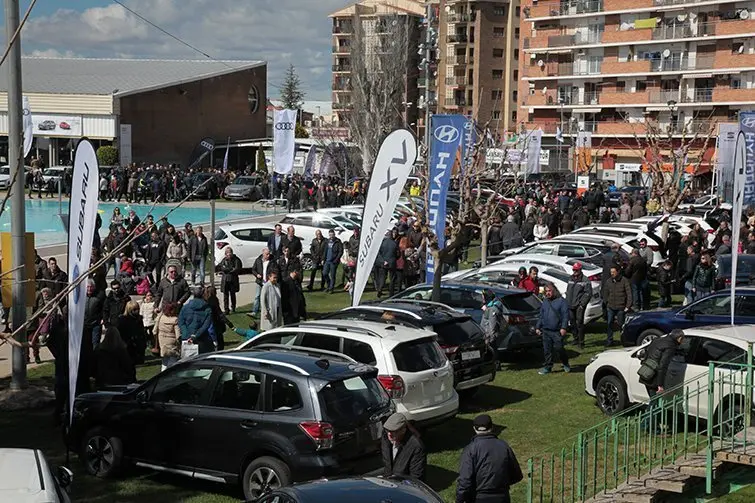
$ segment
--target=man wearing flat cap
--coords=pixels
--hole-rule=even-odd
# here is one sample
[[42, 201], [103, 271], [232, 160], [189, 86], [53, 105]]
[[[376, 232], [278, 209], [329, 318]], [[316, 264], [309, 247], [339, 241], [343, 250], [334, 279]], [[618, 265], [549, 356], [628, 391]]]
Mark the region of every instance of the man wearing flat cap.
[[473, 425], [475, 436], [462, 452], [457, 489], [456, 503], [510, 503], [509, 488], [523, 479], [523, 474], [513, 451], [505, 441], [497, 438], [493, 430], [492, 418], [486, 413], [475, 418]]
[[409, 424], [405, 416], [400, 413], [394, 413], [386, 421], [383, 426], [384, 432], [382, 439], [382, 453], [385, 478], [394, 475], [413, 477], [420, 480], [424, 480], [427, 463], [427, 457], [424, 446], [415, 430]]

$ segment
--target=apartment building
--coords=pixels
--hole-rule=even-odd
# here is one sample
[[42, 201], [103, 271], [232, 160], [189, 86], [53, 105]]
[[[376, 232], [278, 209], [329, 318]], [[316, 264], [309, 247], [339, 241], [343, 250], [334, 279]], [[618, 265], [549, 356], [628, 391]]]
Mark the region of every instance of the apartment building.
[[438, 6], [439, 29], [437, 86], [438, 110], [443, 113], [457, 113], [473, 117], [481, 125], [487, 125], [495, 138], [503, 138], [506, 132], [515, 130], [519, 72], [519, 0], [440, 0]]
[[401, 117], [404, 125], [417, 133], [419, 112], [418, 106], [421, 56], [419, 46], [423, 33], [422, 22], [426, 9], [424, 2], [416, 0], [363, 0], [329, 15], [332, 20], [333, 55], [332, 78], [332, 98], [334, 121], [345, 129], [350, 114], [360, 112], [354, 110], [352, 98], [352, 46], [356, 46], [355, 37], [360, 35], [363, 46], [379, 51], [384, 47], [393, 43], [390, 39], [393, 28], [386, 26], [387, 21], [393, 22], [397, 16], [408, 27], [407, 62], [402, 96], [397, 100], [396, 111]]
[[[593, 153], [600, 156], [607, 170], [617, 163], [638, 164], [636, 136], [645, 137], [648, 121], [680, 142], [697, 134], [704, 137], [720, 123], [735, 121], [739, 110], [752, 109], [755, 104], [755, 2], [672, 0], [576, 0], [552, 1], [522, 0], [521, 45], [518, 120], [528, 129], [540, 128], [544, 131], [543, 148], [551, 150], [551, 168], [569, 169], [569, 152], [580, 132], [591, 132]], [[563, 133], [563, 143], [555, 140], [559, 128]]]

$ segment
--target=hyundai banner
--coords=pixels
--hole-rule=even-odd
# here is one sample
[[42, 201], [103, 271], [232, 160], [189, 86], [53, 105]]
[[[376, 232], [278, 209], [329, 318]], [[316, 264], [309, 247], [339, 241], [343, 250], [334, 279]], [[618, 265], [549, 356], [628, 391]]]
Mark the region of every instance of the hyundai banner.
[[297, 116], [297, 110], [274, 110], [273, 138], [274, 172], [281, 174], [288, 174], [293, 170], [294, 158], [296, 148], [295, 139], [295, 131]]
[[718, 134], [716, 146], [716, 183], [718, 196], [724, 201], [733, 201], [734, 171], [734, 157], [735, 147], [739, 130], [739, 124], [733, 123], [723, 123], [718, 126]]
[[[73, 182], [69, 206], [68, 253], [68, 276], [72, 284], [89, 269], [94, 235], [96, 231], [96, 224], [98, 204], [99, 170], [96, 153], [91, 143], [84, 138], [78, 144], [75, 154], [72, 178]], [[84, 321], [87, 298], [86, 291], [86, 281], [82, 281], [68, 293], [68, 326], [69, 394], [69, 421], [72, 419], [84, 327]]]
[[24, 129], [23, 138], [23, 157], [26, 158], [31, 150], [33, 141], [34, 128], [31, 110], [30, 107], [28, 97], [24, 96], [22, 101], [23, 107], [23, 131]]
[[[353, 290], [352, 302], [354, 306], [358, 305], [371, 272], [384, 237], [390, 226], [393, 212], [417, 157], [417, 148], [416, 141], [412, 133], [405, 129], [398, 129], [389, 134], [381, 145], [372, 173], [363, 212], [363, 217]], [[379, 268], [385, 264], [377, 264]]]
[[[428, 226], [436, 236], [439, 250], [445, 246], [446, 207], [447, 193], [454, 161], [459, 150], [463, 148], [465, 127], [469, 120], [461, 115], [446, 115], [436, 114], [431, 116], [431, 138], [429, 155], [428, 206], [429, 204]], [[426, 282], [432, 283], [435, 271], [434, 257], [428, 248], [426, 262]]]
[[748, 112], [740, 112], [740, 123], [741, 131], [744, 135], [746, 151], [746, 156], [744, 170], [744, 195], [743, 206], [755, 205], [755, 112], [750, 111]]
[[463, 160], [461, 172], [462, 176], [470, 171], [474, 162], [474, 150], [477, 139], [477, 134], [475, 121], [472, 119], [467, 119], [464, 125], [464, 129], [461, 154]]

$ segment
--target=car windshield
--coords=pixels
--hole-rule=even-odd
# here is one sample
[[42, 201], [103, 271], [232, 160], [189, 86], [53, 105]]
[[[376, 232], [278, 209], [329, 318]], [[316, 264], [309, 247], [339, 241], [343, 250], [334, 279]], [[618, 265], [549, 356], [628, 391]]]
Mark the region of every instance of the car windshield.
[[234, 180], [233, 184], [236, 185], [255, 185], [255, 183], [256, 179], [252, 177], [239, 177]]
[[392, 351], [396, 364], [397, 369], [402, 372], [408, 372], [412, 373], [441, 368], [447, 360], [447, 358], [433, 338], [424, 338], [400, 344]]
[[502, 297], [502, 302], [509, 311], [526, 312], [539, 311], [541, 303], [532, 293], [526, 293], [528, 294], [507, 295]]
[[341, 215], [333, 214], [335, 215], [331, 215], [331, 218], [341, 225], [343, 227], [349, 230], [353, 230], [356, 226], [352, 221], [345, 217]]
[[9, 175], [10, 171], [10, 168], [8, 167], [4, 167], [0, 168], [0, 174], [5, 175]]
[[697, 205], [701, 205], [708, 204], [712, 201], [710, 196], [704, 196], [694, 200], [694, 204]]
[[471, 318], [458, 318], [445, 323], [433, 325], [433, 330], [437, 333], [439, 340], [445, 345], [457, 346], [475, 340], [483, 339], [483, 334], [480, 327]]
[[356, 376], [344, 380], [330, 382], [323, 387], [318, 394], [322, 413], [325, 420], [340, 424], [352, 422], [387, 405], [390, 400], [387, 394], [375, 377], [363, 376]]
[[[738, 256], [737, 275], [738, 278], [747, 278], [755, 276], [755, 256], [743, 256]], [[719, 277], [731, 277], [731, 255], [719, 257], [716, 262]]]

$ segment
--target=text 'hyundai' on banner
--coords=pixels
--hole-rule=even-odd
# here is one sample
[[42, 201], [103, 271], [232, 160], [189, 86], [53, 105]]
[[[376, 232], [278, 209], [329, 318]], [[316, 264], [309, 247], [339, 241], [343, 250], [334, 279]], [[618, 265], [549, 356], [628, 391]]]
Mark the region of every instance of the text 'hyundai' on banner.
[[398, 129], [388, 135], [381, 145], [372, 173], [365, 203], [353, 291], [353, 306], [358, 305], [373, 267], [382, 241], [389, 228], [393, 212], [417, 157], [417, 146], [413, 133], [404, 129]]
[[297, 110], [274, 110], [273, 143], [274, 169], [275, 173], [284, 174], [290, 173], [293, 169], [296, 146], [295, 139], [295, 133], [297, 114]]
[[[89, 269], [94, 235], [96, 231], [96, 223], [98, 204], [99, 170], [97, 156], [91, 143], [84, 139], [79, 142], [75, 152], [69, 213], [68, 246], [68, 276], [71, 284]], [[82, 282], [68, 293], [68, 335], [69, 391], [69, 421], [72, 420], [79, 365], [81, 354], [87, 296], [86, 291], [86, 281]]]
[[[438, 249], [442, 249], [445, 245], [446, 211], [446, 199], [455, 158], [463, 146], [464, 136], [469, 119], [461, 115], [446, 115], [436, 114], [431, 116], [431, 136], [429, 157], [428, 196], [428, 225], [437, 238]], [[435, 259], [428, 248], [426, 258], [426, 282], [432, 283], [435, 272]]]

